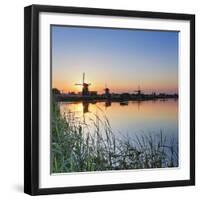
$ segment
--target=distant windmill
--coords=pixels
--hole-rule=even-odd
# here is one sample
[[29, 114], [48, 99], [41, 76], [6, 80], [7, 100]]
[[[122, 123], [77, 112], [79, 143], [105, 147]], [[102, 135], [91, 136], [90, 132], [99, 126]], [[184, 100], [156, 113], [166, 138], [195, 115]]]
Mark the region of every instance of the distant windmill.
[[110, 89], [108, 88], [106, 82], [105, 84], [105, 89], [104, 87], [105, 95], [107, 98], [110, 98]]
[[137, 95], [141, 95], [143, 91], [140, 89], [140, 86], [138, 86], [138, 90], [134, 90], [134, 92], [137, 92]]
[[85, 71], [83, 74], [83, 80], [82, 84], [78, 83], [74, 84], [77, 85], [82, 86], [82, 96], [88, 96], [89, 94], [89, 85], [90, 87], [91, 83], [85, 83]]

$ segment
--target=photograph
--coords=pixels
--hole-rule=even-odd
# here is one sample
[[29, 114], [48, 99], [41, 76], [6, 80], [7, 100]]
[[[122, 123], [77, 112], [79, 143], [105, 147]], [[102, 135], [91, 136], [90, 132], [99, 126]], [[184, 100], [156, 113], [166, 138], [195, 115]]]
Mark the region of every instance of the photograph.
[[50, 106], [51, 113], [50, 120], [51, 128], [50, 135], [50, 168], [51, 174], [64, 173], [116, 171], [121, 170], [154, 170], [158, 168], [179, 168], [179, 162], [179, 108], [179, 86], [178, 82], [179, 50], [179, 31], [102, 27], [76, 26], [52, 24], [50, 30], [51, 95]]

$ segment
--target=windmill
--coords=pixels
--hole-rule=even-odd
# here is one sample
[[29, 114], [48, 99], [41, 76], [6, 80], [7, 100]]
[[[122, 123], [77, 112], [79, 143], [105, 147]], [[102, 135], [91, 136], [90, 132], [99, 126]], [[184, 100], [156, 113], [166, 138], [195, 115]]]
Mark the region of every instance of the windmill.
[[138, 90], [134, 90], [135, 93], [136, 91], [137, 95], [141, 95], [142, 93], [142, 89], [141, 91], [140, 86], [138, 86]]
[[88, 96], [89, 94], [89, 85], [90, 87], [91, 83], [85, 83], [85, 71], [83, 74], [83, 81], [81, 85], [81, 83], [77, 83], [74, 85], [82, 86], [82, 96]]
[[108, 88], [106, 83], [105, 82], [105, 87], [104, 92], [105, 90], [105, 95], [108, 99], [110, 96], [110, 89]]

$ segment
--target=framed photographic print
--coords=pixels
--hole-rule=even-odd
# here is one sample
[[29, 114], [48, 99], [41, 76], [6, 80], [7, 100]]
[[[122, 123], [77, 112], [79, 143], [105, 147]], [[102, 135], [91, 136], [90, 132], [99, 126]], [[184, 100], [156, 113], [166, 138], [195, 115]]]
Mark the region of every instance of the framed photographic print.
[[25, 8], [25, 79], [24, 150], [24, 192], [32, 195], [117, 190], [191, 185], [195, 185], [195, 16], [190, 14], [182, 14], [102, 9], [88, 8], [33, 5]]

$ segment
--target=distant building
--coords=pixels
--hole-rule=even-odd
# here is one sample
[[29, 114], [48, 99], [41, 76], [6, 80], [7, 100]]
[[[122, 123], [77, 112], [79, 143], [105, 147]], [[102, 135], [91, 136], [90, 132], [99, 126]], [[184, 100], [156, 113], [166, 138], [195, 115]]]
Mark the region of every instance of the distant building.
[[154, 92], [152, 92], [152, 96], [155, 98], [156, 97], [156, 93]]
[[97, 96], [98, 94], [98, 92], [96, 91], [90, 91], [89, 94], [91, 96]]
[[70, 92], [67, 94], [72, 95], [76, 95], [76, 93], [74, 92]]
[[57, 94], [61, 94], [60, 90], [56, 89], [58, 88], [54, 88], [53, 87], [52, 92], [54, 95]]
[[123, 93], [119, 96], [123, 99], [129, 99], [131, 95], [128, 93]]
[[112, 98], [120, 98], [120, 94], [114, 93], [111, 94]]
[[166, 94], [164, 93], [159, 93], [159, 97], [161, 98], [165, 98], [166, 96]]
[[178, 98], [178, 94], [176, 93], [175, 92], [173, 96], [176, 98]]

